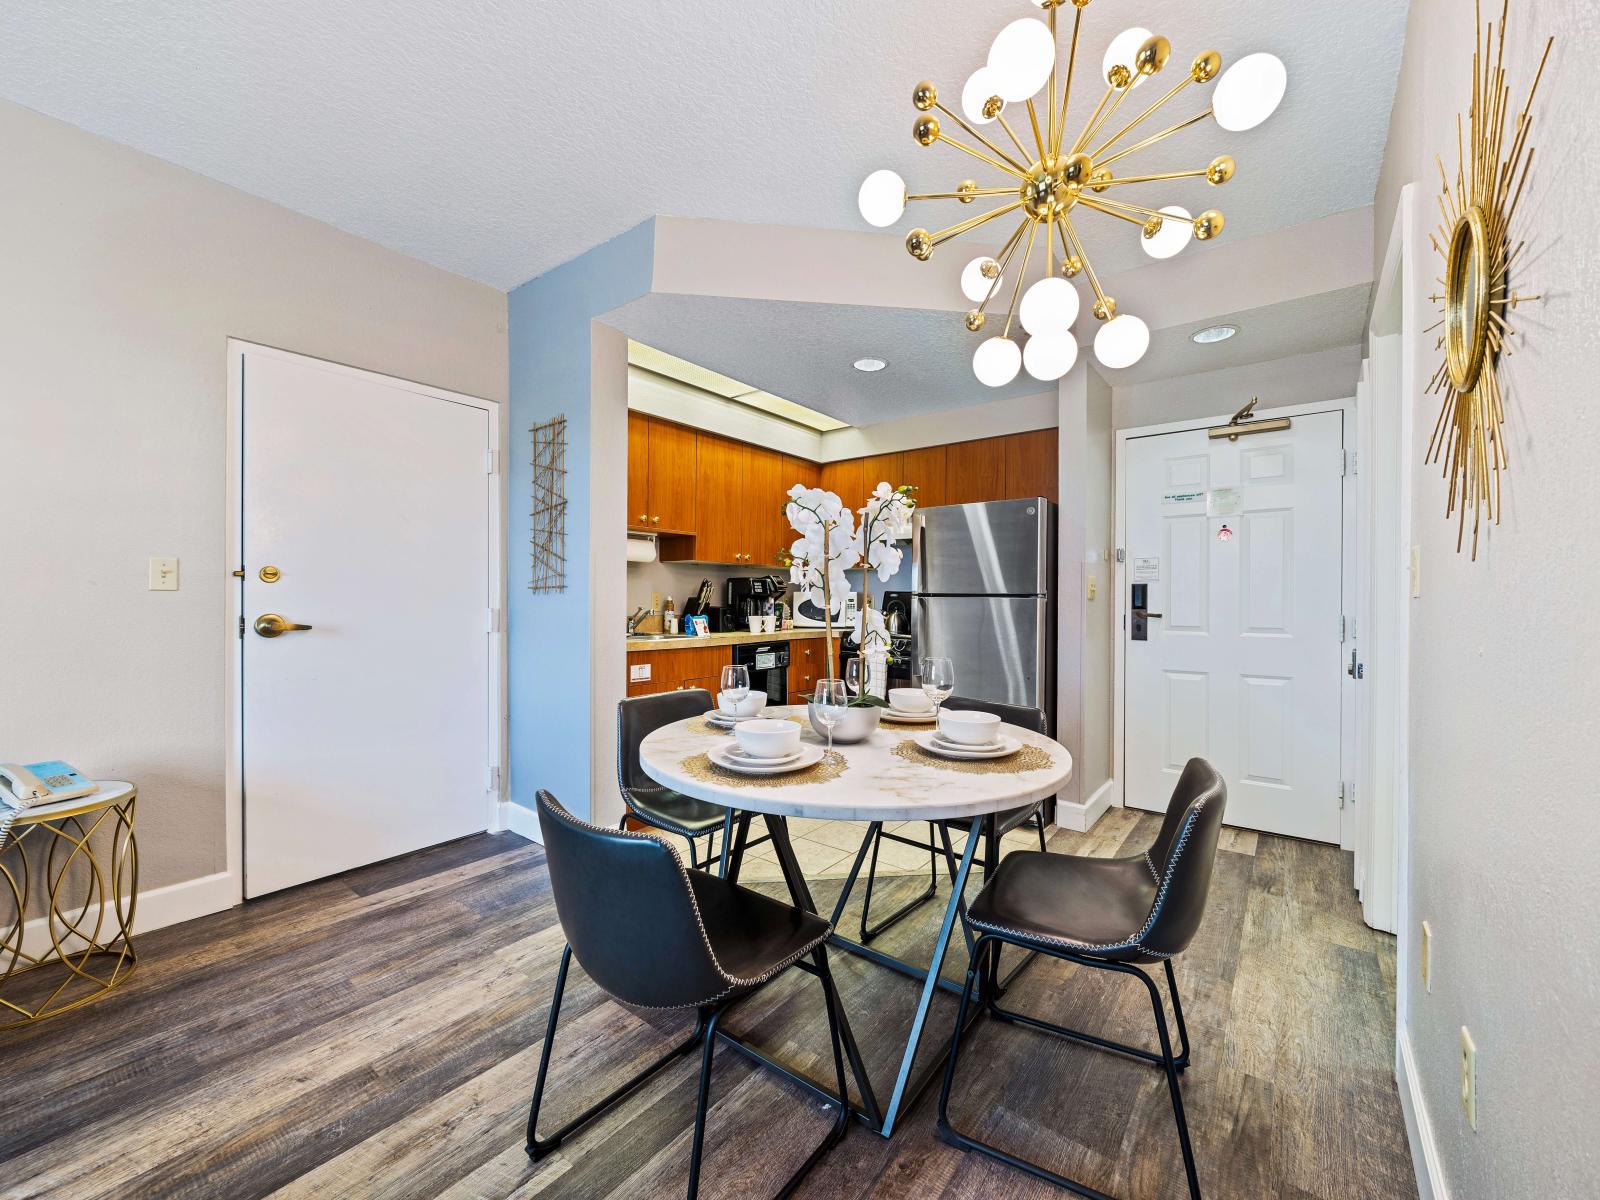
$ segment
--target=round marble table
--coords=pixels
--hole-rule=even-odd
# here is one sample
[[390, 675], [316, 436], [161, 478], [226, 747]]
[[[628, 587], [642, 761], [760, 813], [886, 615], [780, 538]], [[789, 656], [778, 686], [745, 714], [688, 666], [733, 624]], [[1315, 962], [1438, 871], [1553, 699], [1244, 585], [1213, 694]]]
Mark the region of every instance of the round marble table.
[[[704, 754], [733, 737], [696, 716], [656, 729], [642, 741], [639, 752], [643, 771], [667, 788], [728, 809], [721, 862], [724, 875], [736, 879], [751, 813], [762, 815], [795, 905], [815, 913], [816, 907], [790, 845], [785, 818], [797, 817], [867, 822], [864, 839], [834, 909], [831, 944], [921, 982], [921, 994], [888, 1103], [880, 1106], [844, 1014], [840, 1030], [862, 1100], [856, 1114], [870, 1127], [887, 1138], [898, 1116], [931, 1083], [943, 1060], [935, 1060], [913, 1079], [913, 1066], [935, 989], [961, 992], [939, 974], [958, 916], [964, 912], [963, 893], [984, 828], [988, 823], [988, 865], [997, 863], [993, 815], [1035, 803], [1056, 793], [1072, 776], [1071, 754], [1053, 739], [1009, 724], [1002, 729], [1023, 744], [1022, 759], [971, 762], [937, 759], [904, 744], [932, 726], [885, 723], [864, 742], [834, 745], [835, 758], [792, 777], [742, 777], [708, 763]], [[968, 822], [966, 842], [951, 881], [951, 892], [928, 967], [908, 963], [840, 936], [836, 929], [861, 866], [883, 822], [953, 820]], [[821, 1097], [826, 1094], [810, 1080], [731, 1036], [720, 1034], [746, 1054], [757, 1057]], [[804, 706], [769, 707], [764, 714], [801, 722], [804, 741], [825, 744], [807, 723]], [[938, 827], [948, 854], [951, 844], [946, 829]]]

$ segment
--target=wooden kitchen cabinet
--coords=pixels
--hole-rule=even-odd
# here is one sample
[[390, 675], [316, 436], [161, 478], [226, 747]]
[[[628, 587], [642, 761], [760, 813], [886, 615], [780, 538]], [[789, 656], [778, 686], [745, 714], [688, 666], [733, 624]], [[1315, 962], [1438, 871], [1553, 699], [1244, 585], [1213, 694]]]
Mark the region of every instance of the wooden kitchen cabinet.
[[1006, 450], [1004, 438], [990, 438], [951, 444], [946, 447], [945, 504], [958, 504], [982, 502], [1004, 498], [1006, 479]]
[[[628, 652], [626, 656], [630, 678], [627, 684], [627, 696], [642, 696], [700, 687], [714, 694], [720, 689], [721, 668], [732, 662], [732, 648], [728, 646], [695, 647], [686, 646], [669, 649]], [[651, 670], [651, 679], [636, 681], [631, 679], [632, 667], [648, 664]]]
[[[791, 642], [790, 666], [788, 680], [792, 703], [806, 703], [813, 698], [817, 680], [827, 677], [828, 666], [824, 638], [810, 638]], [[834, 668], [840, 670], [838, 654], [841, 639], [837, 637], [833, 638], [834, 649]]]
[[694, 430], [631, 411], [628, 422], [628, 527], [660, 533], [688, 534], [696, 532], [698, 511], [696, 469], [698, 435]]
[[661, 556], [664, 561], [683, 560], [735, 564], [743, 561], [735, 556], [743, 552], [745, 525], [741, 495], [745, 480], [747, 447], [741, 443], [710, 434], [700, 434], [695, 469], [689, 474], [697, 496], [697, 525], [694, 540], [682, 539], [672, 546], [662, 545]]
[[838, 495], [847, 508], [854, 510], [865, 504], [868, 485], [866, 481], [865, 459], [852, 459], [822, 465], [820, 472], [820, 487]]
[[1058, 430], [1053, 428], [1012, 435], [1005, 439], [1005, 499], [1017, 499], [1043, 496], [1053, 501], [1058, 501]]
[[740, 565], [778, 566], [780, 547], [787, 547], [794, 540], [787, 535], [788, 525], [782, 514], [786, 493], [792, 483], [787, 479], [784, 455], [762, 447], [747, 446], [741, 508], [746, 523]]
[[902, 456], [902, 479], [897, 482], [913, 485], [917, 488], [916, 497], [919, 508], [935, 507], [946, 503], [946, 447], [942, 445], [905, 451]]
[[863, 496], [875, 488], [879, 482], [887, 482], [892, 488], [900, 486], [904, 481], [904, 453], [896, 452], [892, 453], [867, 457], [861, 460], [863, 476]]

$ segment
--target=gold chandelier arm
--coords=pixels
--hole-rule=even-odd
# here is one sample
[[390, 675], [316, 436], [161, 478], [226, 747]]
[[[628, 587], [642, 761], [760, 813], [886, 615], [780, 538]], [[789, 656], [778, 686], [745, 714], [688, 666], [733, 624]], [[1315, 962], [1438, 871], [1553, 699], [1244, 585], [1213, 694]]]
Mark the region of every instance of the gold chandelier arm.
[[1011, 174], [1019, 179], [1026, 179], [1025, 173], [1014, 168], [1007, 163], [996, 160], [983, 153], [949, 137], [940, 132], [934, 139], [939, 142], [950, 145], [1006, 173]]
[[964, 119], [941, 103], [935, 103], [934, 107], [957, 124], [966, 132], [995, 155], [1005, 161], [1018, 170], [1025, 172], [1027, 168], [1025, 164], [1015, 160], [967, 123]]
[[1025, 217], [1003, 247], [997, 258], [1000, 267], [977, 311], [981, 314], [985, 311], [1007, 269], [1023, 234], [1033, 223], [1031, 218]]
[[1024, 146], [1002, 114], [997, 114], [996, 119], [1019, 151], [1024, 157], [1028, 157], [1028, 152]]
[[977, 188], [967, 191], [938, 192], [906, 195], [906, 201], [933, 200], [966, 200], [979, 197], [1017, 194], [1018, 189], [1014, 187], [998, 187], [994, 188]]
[[1209, 106], [1206, 110], [1192, 117], [1177, 123], [1123, 149], [1103, 160], [1095, 163], [1096, 168], [1107, 167], [1121, 158], [1154, 144], [1188, 127], [1213, 115], [1213, 109]]
[[1108, 207], [1127, 212], [1143, 214], [1145, 218], [1158, 217], [1164, 220], [1184, 220], [1172, 214], [1163, 213], [1144, 206], [1097, 197], [1080, 197], [1080, 202], [1103, 211]]
[[1142, 227], [1146, 224], [1144, 219], [1130, 213], [1109, 207], [1096, 200], [1084, 198], [1080, 198], [1080, 204], [1109, 216], [1115, 217]]
[[1121, 104], [1133, 90], [1133, 78], [1126, 86], [1118, 91], [1115, 99], [1094, 124], [1083, 132], [1080, 136], [1080, 141], [1086, 144], [1103, 125], [1114, 115]]
[[996, 218], [1021, 207], [1023, 202], [1019, 196], [1007, 204], [963, 221], [930, 235], [931, 244], [935, 246], [970, 231]]
[[1102, 96], [1088, 123], [1078, 137], [1072, 147], [1071, 153], [1079, 153], [1099, 123], [1106, 104], [1117, 91], [1114, 85], [1108, 85], [1107, 91]]
[[1039, 222], [1030, 220], [1028, 224], [1028, 232], [1027, 247], [1023, 254], [1021, 263], [1017, 271], [1012, 300], [1001, 336], [1008, 337], [1014, 319], [1023, 281], [1027, 271]]
[[1108, 187], [1159, 181], [1164, 181], [1195, 177], [1206, 177], [1210, 168], [1200, 168], [1194, 170], [1154, 174], [1139, 176], [1116, 177], [1093, 184], [1095, 190]]
[[[1059, 54], [1053, 54], [1047, 86], [1048, 109], [1047, 114], [1046, 135], [1041, 144], [1041, 161], [1047, 158], [1056, 141], [1056, 104], [1055, 97]], [[1048, 25], [1053, 50], [1057, 43], [1057, 5], [1052, 3], [1048, 9]], [[1050, 241], [1047, 237], [1047, 248]]]
[[1103, 291], [1081, 240], [1070, 218], [1066, 213], [1062, 213], [1059, 219], [1076, 255], [1082, 263], [1084, 271], [1100, 304], [1104, 307], [1108, 299]]
[[1035, 141], [1038, 148], [1041, 161], [1045, 156], [1045, 143], [1041, 134], [1036, 108], [1032, 98], [1028, 98], [1026, 105]]
[[1059, 158], [1063, 141], [1075, 67], [1076, 54], [1083, 10], [1083, 6], [1075, 6], [1076, 8], [1069, 54], [1068, 70], [1060, 104], [1060, 115], [1052, 145], [1054, 155]]
[[1175, 86], [1131, 121], [1106, 140], [1090, 155], [1091, 159], [1098, 160], [1100, 156], [1121, 138], [1166, 104], [1194, 81], [1193, 74], [1187, 74]]

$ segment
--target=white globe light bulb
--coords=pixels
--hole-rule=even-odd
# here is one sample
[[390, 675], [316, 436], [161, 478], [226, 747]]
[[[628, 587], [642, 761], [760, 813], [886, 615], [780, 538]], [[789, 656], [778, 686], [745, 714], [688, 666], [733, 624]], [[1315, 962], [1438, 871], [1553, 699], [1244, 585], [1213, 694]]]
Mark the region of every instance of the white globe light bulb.
[[962, 111], [967, 120], [974, 124], [988, 124], [996, 118], [985, 115], [984, 108], [990, 98], [1000, 95], [999, 76], [990, 68], [986, 66], [980, 68], [969, 77], [963, 88], [961, 99]]
[[1127, 68], [1133, 75], [1132, 87], [1139, 87], [1145, 80], [1146, 76], [1140, 75], [1134, 67], [1134, 61], [1138, 50], [1143, 43], [1153, 36], [1151, 31], [1140, 27], [1132, 27], [1117, 35], [1110, 43], [1103, 58], [1102, 79], [1108, 76], [1114, 66], [1121, 65]]
[[1051, 381], [1059, 379], [1072, 369], [1076, 362], [1078, 354], [1077, 344], [1070, 332], [1031, 337], [1024, 350], [1023, 361], [1029, 374], [1042, 381]]
[[879, 227], [886, 227], [896, 222], [903, 214], [906, 204], [906, 192], [904, 180], [893, 170], [880, 170], [872, 172], [863, 182], [858, 193], [858, 206], [863, 217], [869, 224]]
[[998, 274], [992, 278], [984, 275], [983, 271], [986, 264], [993, 264], [998, 271], [998, 262], [987, 256], [981, 256], [970, 261], [963, 270], [961, 278], [961, 289], [966, 298], [975, 303], [981, 303], [989, 295], [992, 288], [997, 292], [1003, 283], [1003, 277]]
[[1094, 346], [1096, 357], [1103, 366], [1115, 369], [1131, 366], [1141, 359], [1148, 348], [1150, 337], [1148, 326], [1139, 318], [1130, 314], [1125, 314], [1116, 317], [1102, 326], [1095, 338]]
[[1008, 102], [1022, 102], [1036, 94], [1045, 85], [1055, 61], [1055, 43], [1047, 24], [1035, 18], [1022, 18], [1006, 26], [996, 37], [988, 57], [988, 68], [994, 75], [998, 94]]
[[973, 362], [974, 373], [980, 382], [990, 387], [999, 387], [1009, 383], [1016, 378], [1021, 365], [1022, 355], [1015, 341], [1005, 337], [996, 336], [983, 341], [974, 353]]
[[1175, 256], [1189, 244], [1193, 236], [1192, 215], [1184, 208], [1175, 205], [1162, 208], [1159, 212], [1174, 219], [1164, 221], [1161, 230], [1153, 237], [1140, 239], [1142, 248], [1152, 258], [1165, 259]]
[[1031, 285], [1023, 295], [1019, 310], [1019, 319], [1024, 329], [1033, 337], [1053, 336], [1069, 329], [1077, 317], [1080, 305], [1078, 293], [1072, 284], [1060, 276], [1048, 276]]
[[1212, 107], [1217, 125], [1232, 132], [1250, 130], [1263, 122], [1275, 111], [1285, 94], [1287, 75], [1284, 65], [1277, 57], [1267, 53], [1255, 53], [1242, 58], [1223, 73], [1214, 90]]

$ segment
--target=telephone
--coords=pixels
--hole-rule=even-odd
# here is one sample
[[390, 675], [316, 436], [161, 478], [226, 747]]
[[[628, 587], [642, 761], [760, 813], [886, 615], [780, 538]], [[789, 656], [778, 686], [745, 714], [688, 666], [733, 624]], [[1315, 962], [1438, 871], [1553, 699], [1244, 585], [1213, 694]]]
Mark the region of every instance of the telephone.
[[51, 803], [75, 798], [90, 794], [97, 790], [97, 785], [83, 776], [68, 764], [60, 761], [46, 761], [30, 764], [0, 763], [0, 801], [23, 809], [39, 803]]

